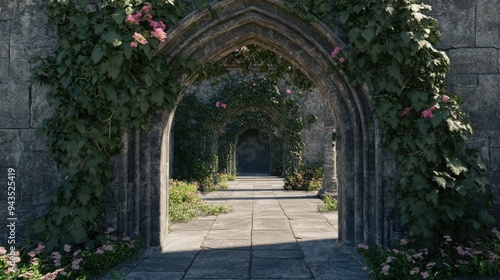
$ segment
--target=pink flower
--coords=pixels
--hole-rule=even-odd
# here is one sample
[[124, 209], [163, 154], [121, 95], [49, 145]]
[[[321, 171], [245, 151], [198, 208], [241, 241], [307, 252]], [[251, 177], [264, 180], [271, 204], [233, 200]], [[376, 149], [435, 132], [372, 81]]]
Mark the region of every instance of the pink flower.
[[113, 251], [113, 249], [112, 245], [104, 245], [103, 248], [104, 250], [109, 251]]
[[162, 21], [158, 21], [157, 23], [157, 21], [149, 20], [150, 26], [154, 29], [155, 29], [159, 28], [163, 30], [167, 27], [166, 26]]
[[[144, 36], [139, 33], [135, 32], [133, 36], [134, 39], [139, 43], [143, 45], [147, 44], [148, 42], [144, 37]], [[108, 227], [108, 231], [105, 232], [106, 234], [111, 232], [112, 231], [114, 230], [111, 228], [109, 228]], [[109, 229], [111, 229], [111, 231], [109, 231]]]
[[128, 14], [125, 20], [126, 23], [131, 23], [137, 25], [139, 25], [140, 21], [140, 17], [138, 18], [135, 16], [129, 14], [129, 16]]
[[420, 273], [423, 279], [425, 279], [429, 277], [429, 273], [426, 271], [424, 272], [422, 272]]
[[293, 92], [289, 89], [286, 89], [285, 93], [286, 91], [286, 94], [290, 94]]
[[339, 57], [339, 62], [342, 63], [346, 60], [342, 57], [340, 59]]
[[138, 46], [137, 42], [133, 41], [135, 42], [131, 42], [130, 45], [132, 47], [137, 48]]
[[4, 248], [6, 247], [0, 246], [0, 255], [6, 254], [7, 252], [8, 251]]
[[35, 251], [31, 251], [29, 253], [28, 251], [28, 255], [32, 258], [35, 257], [37, 253]]
[[448, 103], [450, 99], [450, 97], [446, 95], [443, 95], [442, 97], [442, 101], [446, 103]]
[[159, 28], [155, 28], [154, 31], [151, 31], [150, 36], [156, 38], [162, 42], [165, 42], [166, 37], [167, 39], [167, 34], [162, 30], [164, 29]]
[[99, 247], [96, 251], [96, 254], [103, 254], [104, 252], [105, 251], [100, 248]]
[[446, 242], [451, 242], [452, 240], [450, 236], [449, 235], [446, 235], [442, 237], [444, 238]]
[[71, 251], [71, 246], [69, 244], [65, 244], [64, 247], [64, 251], [68, 253]]
[[222, 108], [226, 108], [227, 105], [225, 103], [221, 103], [221, 106]]
[[457, 253], [463, 256], [463, 255], [467, 254], [466, 253], [461, 246], [457, 246], [459, 247], [456, 247]]
[[256, 85], [256, 83], [254, 83], [251, 85], [255, 87]]
[[129, 241], [132, 239], [130, 237], [126, 236], [121, 239], [124, 241]]
[[383, 265], [381, 269], [384, 275], [388, 275], [389, 274], [388, 272], [390, 268], [390, 265], [386, 264], [384, 265]]
[[39, 258], [34, 258], [29, 262], [34, 265], [35, 265], [35, 266], [39, 264]]
[[400, 242], [401, 245], [405, 245], [409, 243], [408, 242], [406, 239], [401, 239]]
[[423, 111], [422, 110], [421, 116], [424, 118], [429, 119], [433, 117], [433, 112], [435, 108], [434, 106], [433, 106], [429, 108]]
[[363, 250], [368, 250], [369, 248], [369, 246], [362, 243], [360, 243], [359, 245], [358, 243], [358, 248], [365, 249]]
[[219, 108], [221, 105], [219, 101], [217, 101], [215, 105], [215, 107]]
[[391, 263], [394, 258], [392, 256], [388, 256], [386, 260], [386, 263]]
[[332, 57], [335, 58], [336, 58], [338, 54], [341, 49], [339, 47], [335, 47], [332, 53], [331, 54]]
[[411, 105], [410, 107], [406, 107], [401, 114], [401, 116], [406, 116], [408, 113], [412, 108]]
[[81, 251], [80, 249], [76, 251], [73, 253], [73, 256], [77, 256]]
[[500, 237], [500, 231], [495, 228], [491, 228], [493, 229], [491, 231], [498, 237]]
[[149, 5], [143, 6], [144, 7], [140, 10], [143, 11], [146, 13], [149, 13], [152, 7], [152, 6], [150, 3]]
[[80, 267], [80, 263], [81, 263], [83, 259], [81, 258], [73, 260], [72, 265], [71, 263], [71, 268], [74, 270], [78, 270]]
[[61, 258], [61, 256], [59, 252], [53, 252], [50, 257], [51, 259], [60, 260]]
[[410, 275], [413, 275], [420, 272], [420, 271], [419, 267], [414, 267], [414, 268], [410, 270]]

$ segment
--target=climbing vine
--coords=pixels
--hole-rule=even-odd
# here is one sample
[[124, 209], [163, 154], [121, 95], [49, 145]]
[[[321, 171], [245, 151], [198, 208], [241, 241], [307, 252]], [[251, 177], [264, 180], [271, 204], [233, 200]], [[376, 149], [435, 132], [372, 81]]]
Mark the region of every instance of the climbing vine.
[[[154, 51], [161, 42], [168, 39], [167, 30], [185, 15], [184, 5], [177, 1], [151, 0], [104, 0], [90, 6], [88, 0], [48, 0], [45, 7], [50, 23], [56, 27], [60, 43], [54, 55], [40, 59], [34, 72], [37, 81], [51, 88], [46, 98], [54, 111], [54, 116], [43, 125], [61, 171], [63, 179], [46, 213], [33, 224], [33, 231], [46, 241], [48, 249], [65, 244], [84, 244], [90, 247], [103, 240], [96, 221], [101, 212], [104, 187], [114, 178], [108, 160], [121, 149], [123, 131], [147, 128], [153, 113], [164, 108], [172, 108], [181, 88], [177, 81], [180, 73], [192, 73], [196, 64], [188, 59], [169, 61]], [[395, 189], [403, 224], [408, 227], [410, 234], [428, 241], [446, 234], [452, 235], [467, 234], [480, 230], [495, 221], [485, 208], [491, 203], [486, 180], [480, 173], [483, 168], [474, 154], [464, 148], [464, 142], [471, 129], [464, 112], [460, 108], [460, 99], [446, 91], [444, 80], [449, 64], [445, 55], [432, 47], [439, 37], [434, 20], [423, 13], [430, 8], [414, 0], [337, 0], [333, 4], [325, 0], [286, 1], [289, 11], [308, 20], [322, 20], [336, 26], [338, 22], [345, 28], [349, 43], [348, 47], [335, 53], [339, 62], [334, 67], [341, 68], [355, 84], [374, 84], [373, 109], [387, 148], [398, 156], [401, 168], [401, 176]], [[208, 1], [193, 1], [198, 9], [209, 8]], [[206, 66], [198, 69], [215, 73], [217, 69]], [[269, 54], [255, 50], [257, 60]], [[221, 100], [230, 109], [233, 105], [230, 99]], [[285, 73], [288, 68], [278, 68], [279, 73]]]
[[[279, 88], [274, 80], [265, 78], [254, 77], [246, 80], [243, 76], [237, 75], [235, 76], [226, 76], [219, 83], [219, 87], [208, 100], [204, 100], [195, 92], [185, 96], [177, 108], [174, 129], [175, 152], [174, 152], [178, 175], [184, 178], [200, 182], [208, 181], [222, 166], [227, 167], [230, 151], [229, 146], [234, 146], [236, 142], [236, 134], [250, 127], [256, 127], [260, 130], [270, 132], [273, 140], [277, 147], [273, 158], [282, 163], [274, 162], [274, 171], [280, 175], [294, 168], [293, 163], [298, 166], [300, 161], [303, 144], [301, 137], [301, 132], [304, 127], [302, 119], [299, 115], [300, 108], [297, 103], [291, 96], [292, 90]], [[286, 145], [286, 151], [283, 155], [283, 145]], [[280, 144], [274, 140], [281, 140]], [[281, 152], [281, 159], [277, 157]], [[231, 174], [235, 170], [228, 170]], [[221, 153], [217, 156], [219, 149]], [[285, 167], [282, 162], [286, 162]], [[281, 171], [277, 170], [281, 167]]]
[[439, 40], [439, 33], [436, 27], [436, 20], [424, 14], [431, 7], [412, 0], [379, 1], [375, 0], [360, 0], [352, 1], [342, 0], [336, 2], [335, 8], [338, 12], [338, 20], [346, 27], [350, 45], [342, 53], [345, 58], [342, 68], [354, 84], [374, 84], [375, 90], [372, 100], [373, 112], [377, 120], [378, 127], [382, 130], [383, 140], [388, 150], [395, 153], [400, 163], [401, 174], [394, 191], [401, 215], [401, 224], [408, 229], [410, 235], [418, 238], [426, 245], [437, 244], [444, 235], [449, 235], [461, 240], [484, 229], [496, 220], [487, 211], [492, 201], [487, 189], [487, 181], [480, 173], [484, 168], [474, 152], [464, 148], [464, 141], [472, 132], [468, 119], [460, 106], [461, 100], [447, 91], [444, 80], [450, 64], [446, 55], [432, 47]]

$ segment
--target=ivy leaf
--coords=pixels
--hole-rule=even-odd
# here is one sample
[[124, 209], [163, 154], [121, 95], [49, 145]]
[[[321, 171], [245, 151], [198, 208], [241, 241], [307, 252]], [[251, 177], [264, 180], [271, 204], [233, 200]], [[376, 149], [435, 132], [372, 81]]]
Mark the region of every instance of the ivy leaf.
[[89, 191], [88, 187], [82, 187], [79, 191], [77, 196], [79, 201], [83, 204], [81, 205], [86, 205], [90, 200], [90, 189]]
[[468, 170], [468, 168], [459, 160], [455, 158], [453, 159], [447, 159], [447, 167], [449, 167], [452, 173], [456, 175], [460, 175], [463, 172], [467, 172]]
[[97, 44], [97, 45], [94, 46], [92, 53], [92, 58], [94, 62], [95, 63], [97, 64], [105, 54], [105, 50], [101, 47], [103, 46]]

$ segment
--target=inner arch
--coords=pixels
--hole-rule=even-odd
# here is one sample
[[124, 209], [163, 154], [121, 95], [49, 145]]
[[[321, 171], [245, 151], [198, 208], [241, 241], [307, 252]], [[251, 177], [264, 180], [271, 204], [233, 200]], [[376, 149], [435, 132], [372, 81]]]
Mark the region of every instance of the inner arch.
[[[227, 0], [218, 2], [212, 7], [220, 12], [217, 17], [211, 17], [208, 11], [195, 11], [169, 30], [169, 40], [157, 51], [171, 59], [186, 57], [194, 58], [200, 64], [218, 61], [232, 51], [250, 43], [257, 44], [274, 52], [286, 59], [307, 76], [328, 101], [334, 112], [334, 127], [328, 128], [336, 136], [337, 180], [339, 200], [339, 242], [349, 245], [360, 242], [387, 243], [391, 238], [391, 222], [387, 217], [390, 213], [385, 210], [383, 195], [384, 191], [381, 175], [383, 170], [380, 142], [380, 138], [375, 126], [367, 124], [372, 123], [369, 102], [369, 90], [366, 86], [356, 89], [350, 86], [342, 73], [331, 73], [329, 66], [335, 63], [330, 53], [335, 47], [345, 45], [331, 30], [321, 23], [306, 24], [299, 19], [288, 14], [285, 6], [281, 1], [267, 0], [237, 1]], [[157, 167], [159, 172], [146, 172], [147, 177], [139, 171], [135, 178], [138, 183], [145, 179], [151, 187], [151, 218], [160, 220], [145, 226], [134, 226], [146, 235], [150, 246], [160, 245], [164, 247], [168, 229], [164, 219], [168, 214], [168, 197], [164, 194], [168, 187], [169, 136], [174, 112], [163, 112], [150, 133], [135, 139], [129, 138], [129, 141], [151, 146], [152, 154], [148, 164]], [[198, 77], [194, 74], [189, 76], [183, 76], [181, 80], [184, 86], [190, 86]], [[177, 102], [183, 97], [180, 95]]]

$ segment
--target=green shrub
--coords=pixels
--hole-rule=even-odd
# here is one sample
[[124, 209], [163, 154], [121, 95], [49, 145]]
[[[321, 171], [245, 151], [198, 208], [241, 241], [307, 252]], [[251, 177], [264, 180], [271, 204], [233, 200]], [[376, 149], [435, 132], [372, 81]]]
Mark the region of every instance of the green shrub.
[[203, 202], [201, 194], [198, 190], [198, 185], [194, 182], [190, 182], [174, 180], [170, 180], [169, 185], [169, 223], [178, 222], [187, 222], [196, 218], [201, 215], [219, 215], [219, 214], [231, 212], [233, 208], [223, 204], [207, 203]]
[[324, 172], [322, 167], [301, 167], [300, 171], [296, 171], [289, 175], [285, 176], [284, 180], [285, 182], [284, 188], [287, 190], [306, 190], [310, 191], [319, 190], [322, 184], [322, 180]]
[[318, 211], [321, 212], [328, 212], [337, 211], [338, 209], [338, 200], [336, 197], [326, 196], [325, 196], [323, 200], [323, 204], [318, 204]]
[[113, 234], [113, 229], [109, 228], [105, 233], [106, 240], [102, 246], [94, 249], [73, 247], [68, 244], [64, 245], [62, 249], [58, 251], [48, 251], [45, 246], [45, 243], [41, 242], [34, 246], [27, 246], [21, 248], [22, 254], [17, 251], [14, 260], [16, 263], [13, 273], [9, 271], [10, 266], [8, 252], [4, 247], [0, 247], [0, 279], [87, 279], [87, 277], [101, 274], [111, 269], [120, 263], [126, 260], [136, 258], [139, 254], [141, 250], [140, 242], [127, 236], [119, 237]]
[[450, 236], [443, 236], [442, 240], [436, 250], [418, 247], [417, 242], [410, 242], [404, 239], [400, 240], [395, 248], [381, 247], [370, 247], [364, 244], [358, 244], [358, 251], [365, 259], [369, 267], [365, 268], [369, 271], [371, 279], [447, 279], [459, 276], [470, 276], [475, 277], [496, 276], [500, 275], [500, 232], [493, 227], [493, 235], [483, 236], [481, 238], [471, 239], [465, 243], [454, 242]]

